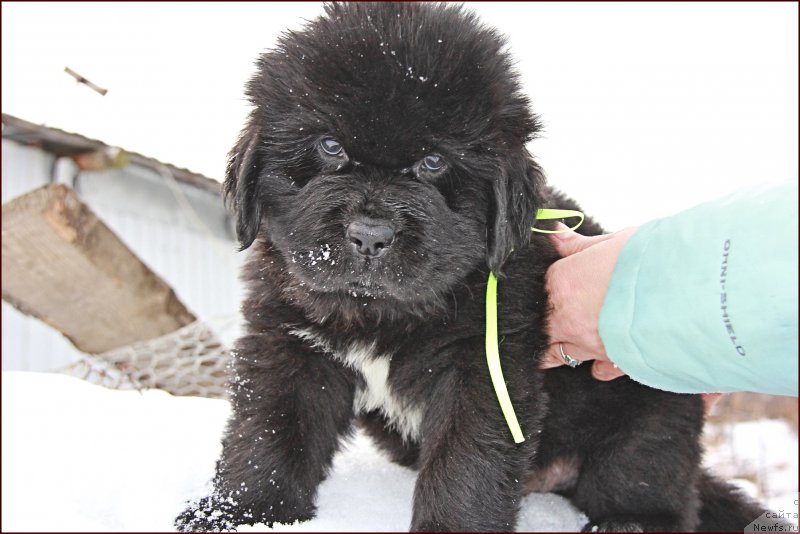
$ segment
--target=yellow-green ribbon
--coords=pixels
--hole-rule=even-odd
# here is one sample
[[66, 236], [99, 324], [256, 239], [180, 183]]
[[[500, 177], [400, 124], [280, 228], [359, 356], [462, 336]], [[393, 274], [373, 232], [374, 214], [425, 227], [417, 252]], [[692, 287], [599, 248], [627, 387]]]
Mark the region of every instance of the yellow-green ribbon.
[[[537, 212], [536, 219], [549, 220], [567, 218], [578, 218], [578, 222], [569, 228], [570, 231], [576, 229], [584, 222], [584, 215], [582, 212], [574, 210], [552, 209], [539, 209]], [[549, 234], [562, 233], [568, 230], [561, 229], [559, 230], [548, 230], [531, 227], [531, 230], [535, 232]]]
[[[486, 349], [487, 363], [494, 388], [502, 411], [515, 443], [526, 441], [516, 416], [505, 382], [500, 361], [499, 350], [497, 318], [497, 278], [490, 272], [487, 284], [486, 297]], [[576, 229], [584, 222], [584, 214], [574, 210], [546, 209], [538, 209], [536, 219], [554, 219], [578, 217], [579, 221], [573, 226], [567, 229], [553, 230], [547, 230], [531, 227], [532, 231], [542, 233], [558, 233]]]

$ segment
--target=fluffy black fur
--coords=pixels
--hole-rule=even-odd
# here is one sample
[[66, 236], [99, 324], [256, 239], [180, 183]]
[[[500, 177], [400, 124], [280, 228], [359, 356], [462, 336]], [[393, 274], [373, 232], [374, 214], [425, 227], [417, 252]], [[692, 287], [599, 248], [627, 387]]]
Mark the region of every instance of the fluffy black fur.
[[[521, 497], [530, 490], [557, 491], [571, 498], [600, 530], [656, 531], [727, 528], [740, 530], [763, 510], [700, 471], [703, 410], [700, 398], [648, 389], [625, 378], [606, 383], [591, 379], [589, 366], [538, 371], [537, 357], [547, 345], [544, 273], [556, 256], [547, 238], [530, 233], [537, 207], [575, 207], [575, 203], [551, 190], [525, 147], [540, 127], [520, 89], [501, 37], [457, 5], [395, 3], [327, 5], [327, 13], [300, 32], [284, 34], [275, 50], [262, 55], [246, 93], [255, 107], [230, 157], [225, 193], [236, 214], [241, 246], [252, 249], [243, 275], [250, 288], [244, 307], [249, 332], [236, 344], [232, 398], [233, 407], [212, 495], [191, 505], [175, 522], [181, 530], [233, 529], [238, 524], [289, 522], [314, 516], [314, 498], [342, 438], [351, 433], [358, 410], [363, 426], [397, 462], [419, 469], [411, 529], [417, 531], [472, 530], [513, 530]], [[527, 441], [514, 445], [496, 399], [484, 359], [485, 287], [490, 269], [499, 275], [500, 346], [505, 378]], [[347, 231], [354, 220], [380, 225], [394, 234], [379, 255], [361, 255]], [[594, 235], [602, 230], [589, 220], [581, 231]], [[343, 147], [339, 154], [324, 151], [332, 139]], [[442, 158], [426, 166], [429, 154]]]

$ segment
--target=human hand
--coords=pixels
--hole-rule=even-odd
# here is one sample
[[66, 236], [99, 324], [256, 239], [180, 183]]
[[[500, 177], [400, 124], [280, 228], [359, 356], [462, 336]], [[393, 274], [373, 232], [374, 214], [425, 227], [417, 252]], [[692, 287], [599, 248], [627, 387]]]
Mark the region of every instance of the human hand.
[[597, 236], [587, 237], [571, 231], [551, 235], [557, 252], [563, 257], [548, 269], [546, 281], [550, 302], [550, 312], [548, 324], [548, 332], [551, 342], [540, 365], [543, 369], [565, 365], [560, 349], [578, 361], [594, 360], [592, 367], [592, 375], [599, 380], [611, 380], [625, 374], [610, 361], [599, 333], [598, 322], [601, 308], [620, 252], [636, 228], [629, 228], [619, 232]]
[[[624, 375], [624, 371], [616, 367], [610, 359], [599, 334], [598, 324], [600, 312], [619, 254], [627, 241], [637, 228], [631, 227], [615, 233], [588, 237], [569, 231], [550, 236], [561, 258], [548, 269], [546, 281], [550, 302], [550, 313], [547, 331], [552, 342], [548, 347], [540, 364], [540, 368], [552, 368], [566, 364], [561, 355], [561, 345], [564, 352], [580, 362], [592, 360], [592, 374], [597, 380], [609, 381]], [[702, 395], [706, 413], [709, 413], [722, 394], [717, 393], [707, 393]]]

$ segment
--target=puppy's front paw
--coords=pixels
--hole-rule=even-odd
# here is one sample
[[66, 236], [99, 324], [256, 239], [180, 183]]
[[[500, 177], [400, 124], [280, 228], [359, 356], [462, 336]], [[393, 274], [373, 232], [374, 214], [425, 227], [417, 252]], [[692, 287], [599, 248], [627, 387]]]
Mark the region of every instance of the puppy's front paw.
[[235, 532], [238, 525], [249, 525], [264, 524], [271, 528], [274, 523], [281, 523], [290, 524], [296, 521], [306, 521], [312, 519], [314, 515], [313, 507], [301, 510], [297, 507], [287, 507], [284, 501], [280, 501], [280, 507], [268, 506], [263, 510], [257, 510], [250, 506], [243, 506], [231, 497], [223, 497], [216, 494], [199, 500], [190, 502], [186, 509], [175, 520], [174, 525], [179, 532]]
[[441, 522], [437, 521], [430, 520], [426, 520], [418, 523], [412, 524], [410, 531], [413, 532], [451, 532], [456, 530]]
[[582, 530], [582, 532], [644, 532], [642, 525], [633, 521], [608, 520], [606, 521], [600, 521], [596, 523], [588, 523]]
[[189, 503], [188, 507], [175, 519], [174, 525], [179, 532], [235, 532], [237, 524], [243, 524], [236, 520], [238, 510], [235, 502], [231, 500], [224, 500], [211, 496]]

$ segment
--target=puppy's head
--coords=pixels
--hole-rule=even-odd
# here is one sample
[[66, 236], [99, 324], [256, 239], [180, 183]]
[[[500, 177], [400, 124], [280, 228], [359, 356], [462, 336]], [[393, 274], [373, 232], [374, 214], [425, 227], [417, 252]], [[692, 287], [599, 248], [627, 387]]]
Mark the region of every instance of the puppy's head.
[[535, 134], [538, 124], [520, 91], [501, 37], [456, 5], [400, 3], [339, 3], [326, 6], [326, 15], [312, 22], [302, 32], [285, 34], [274, 51], [262, 55], [246, 92], [254, 108], [230, 157], [224, 191], [237, 216], [237, 232], [243, 249], [261, 235], [283, 256], [291, 274], [313, 291], [338, 293], [355, 297], [374, 296], [410, 302], [448, 293], [469, 272], [486, 265], [498, 275], [511, 251], [527, 242], [535, 215], [542, 176], [524, 146]]

